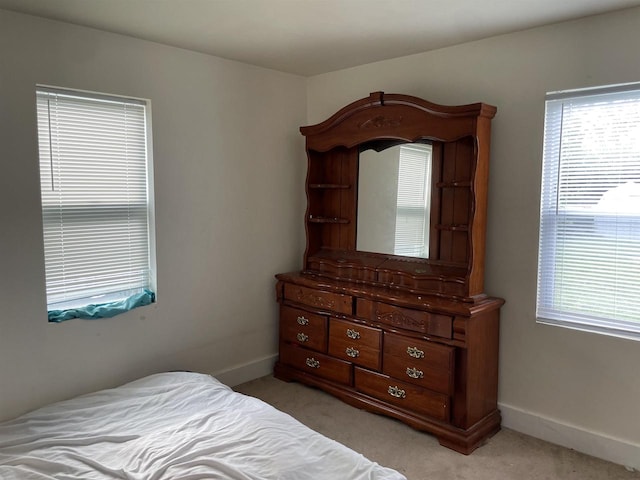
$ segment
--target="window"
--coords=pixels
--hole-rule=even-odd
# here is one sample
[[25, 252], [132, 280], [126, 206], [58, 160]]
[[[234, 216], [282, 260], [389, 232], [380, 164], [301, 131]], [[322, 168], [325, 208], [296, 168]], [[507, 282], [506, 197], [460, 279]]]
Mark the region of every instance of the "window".
[[151, 175], [149, 114], [147, 101], [44, 87], [37, 87], [37, 109], [47, 300], [50, 321], [58, 321], [76, 317], [91, 318], [107, 317], [154, 300], [154, 277]]
[[395, 238], [394, 254], [401, 255], [428, 258], [430, 203], [431, 155], [431, 145], [424, 144], [409, 144], [400, 146]]
[[640, 84], [547, 94], [546, 102], [537, 298], [537, 319], [541, 322], [640, 340], [640, 173]]

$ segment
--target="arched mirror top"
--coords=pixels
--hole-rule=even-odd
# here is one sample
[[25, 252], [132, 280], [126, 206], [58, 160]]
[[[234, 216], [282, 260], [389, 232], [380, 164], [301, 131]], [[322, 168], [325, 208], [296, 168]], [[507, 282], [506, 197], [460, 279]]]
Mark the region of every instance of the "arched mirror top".
[[496, 112], [496, 108], [490, 105], [479, 103], [457, 106], [446, 106], [432, 103], [414, 96], [374, 92], [367, 97], [356, 101], [346, 106], [324, 121], [316, 125], [300, 127], [300, 131], [306, 137], [307, 149], [322, 152], [341, 146], [348, 148], [374, 141], [398, 141], [410, 143], [425, 140], [451, 142], [466, 136], [476, 136], [476, 118], [481, 117], [492, 119]]

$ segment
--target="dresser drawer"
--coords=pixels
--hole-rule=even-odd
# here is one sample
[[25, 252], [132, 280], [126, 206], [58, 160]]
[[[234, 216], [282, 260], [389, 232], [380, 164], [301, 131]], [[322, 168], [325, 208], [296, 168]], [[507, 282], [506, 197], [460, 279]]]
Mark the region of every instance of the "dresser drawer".
[[449, 339], [452, 338], [453, 328], [453, 316], [432, 313], [424, 311], [400, 307], [380, 302], [376, 302], [365, 299], [357, 298], [356, 311], [357, 316], [395, 327], [418, 332], [425, 334]]
[[350, 363], [316, 352], [300, 347], [280, 343], [280, 362], [304, 371], [310, 374], [347, 385], [352, 385], [352, 371], [353, 367]]
[[340, 313], [347, 314], [352, 314], [352, 296], [318, 290], [287, 283], [284, 286], [284, 298], [291, 301], [320, 309], [329, 310]]
[[361, 392], [401, 408], [412, 411], [444, 421], [448, 421], [450, 408], [448, 396], [428, 390], [413, 384], [402, 382], [384, 375], [361, 369], [356, 366], [355, 371], [355, 388]]
[[385, 332], [384, 337], [383, 360], [383, 372], [388, 375], [436, 391], [447, 394], [453, 394], [454, 379], [453, 375], [454, 369], [455, 348], [399, 335]]
[[331, 318], [329, 326], [329, 354], [336, 357], [352, 362], [355, 364], [378, 370], [380, 369], [381, 361], [382, 330], [339, 319]]
[[311, 349], [324, 352], [327, 352], [327, 317], [311, 313], [286, 306], [282, 306], [280, 316], [280, 336], [282, 340], [304, 346]]

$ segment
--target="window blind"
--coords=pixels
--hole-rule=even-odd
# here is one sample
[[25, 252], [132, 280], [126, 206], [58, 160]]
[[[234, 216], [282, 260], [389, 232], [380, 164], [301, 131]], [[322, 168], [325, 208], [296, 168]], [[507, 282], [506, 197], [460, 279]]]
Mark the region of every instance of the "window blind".
[[541, 203], [539, 257], [537, 289], [537, 316], [539, 321], [631, 338], [640, 338], [640, 91], [637, 86], [631, 87], [549, 94], [546, 103]]
[[48, 310], [121, 299], [151, 286], [151, 272], [149, 241], [149, 207], [146, 116], [146, 104], [142, 101], [38, 87], [37, 92], [37, 109], [47, 297]]
[[412, 144], [400, 146], [396, 219], [394, 254], [414, 256], [428, 258], [429, 226], [429, 214], [431, 166], [431, 145]]

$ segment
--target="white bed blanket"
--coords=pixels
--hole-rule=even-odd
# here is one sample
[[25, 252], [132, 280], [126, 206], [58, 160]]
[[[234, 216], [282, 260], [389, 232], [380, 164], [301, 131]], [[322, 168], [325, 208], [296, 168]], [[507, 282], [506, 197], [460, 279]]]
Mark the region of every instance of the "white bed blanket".
[[237, 393], [208, 375], [183, 372], [174, 372], [153, 375], [113, 389], [105, 390], [48, 406], [0, 425], [0, 480], [42, 480], [57, 479], [72, 480], [115, 479], [138, 480], [175, 479], [186, 480], [206, 479], [245, 480], [279, 479], [302, 480], [407, 480], [400, 473], [377, 464], [348, 448], [308, 428], [288, 415], [257, 399]]

